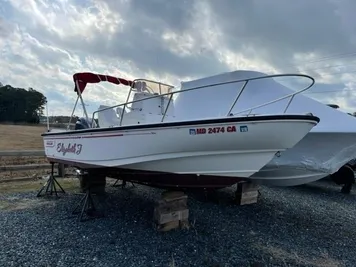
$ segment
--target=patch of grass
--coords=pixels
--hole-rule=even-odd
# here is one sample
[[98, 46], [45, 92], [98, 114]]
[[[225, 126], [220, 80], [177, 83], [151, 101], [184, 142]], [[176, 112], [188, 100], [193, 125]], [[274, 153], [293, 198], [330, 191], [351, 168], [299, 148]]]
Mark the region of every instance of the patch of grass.
[[[19, 182], [11, 182], [0, 184], [0, 194], [12, 193], [29, 192], [36, 191], [40, 190], [40, 189], [46, 181], [46, 179], [42, 179], [44, 180], [33, 181]], [[57, 180], [64, 190], [70, 192], [75, 192], [80, 189], [79, 188], [79, 180], [76, 178], [57, 178]]]
[[9, 201], [4, 200], [0, 200], [0, 210], [6, 210], [11, 206], [11, 202], [10, 204]]
[[25, 209], [29, 209], [45, 205], [53, 205], [54, 203], [48, 200], [40, 199], [28, 199], [24, 198], [26, 199], [18, 199], [14, 201], [9, 201], [11, 200], [5, 201], [7, 200], [0, 201], [0, 210], [6, 211], [21, 210]]

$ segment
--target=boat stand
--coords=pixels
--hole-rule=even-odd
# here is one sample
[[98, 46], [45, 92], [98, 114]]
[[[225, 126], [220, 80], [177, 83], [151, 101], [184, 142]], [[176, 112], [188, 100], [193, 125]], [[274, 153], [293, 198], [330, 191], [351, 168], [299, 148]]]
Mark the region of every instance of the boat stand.
[[[44, 185], [42, 187], [37, 194], [37, 197], [40, 197], [43, 190], [46, 188], [45, 193], [47, 195], [51, 195], [54, 193], [58, 198], [58, 193], [65, 193], [64, 189], [63, 189], [54, 176], [54, 164], [55, 163], [51, 162], [51, 174], [50, 174], [48, 179]], [[61, 190], [59, 191], [58, 192], [56, 185], [59, 187], [57, 188]]]
[[254, 183], [250, 181], [244, 181], [237, 183], [235, 194], [235, 201], [234, 199], [235, 204], [240, 205], [247, 205], [257, 203], [258, 199], [258, 198], [261, 194], [259, 190], [259, 185]]
[[[79, 212], [78, 221], [81, 222], [85, 221], [85, 219], [83, 219], [84, 213], [88, 216], [87, 220], [90, 219], [101, 217], [105, 216], [104, 215], [103, 213], [98, 211], [96, 207], [91, 186], [88, 186], [85, 191], [86, 191], [84, 195], [79, 202], [75, 208], [72, 212], [72, 214], [78, 214]], [[80, 206], [81, 208], [80, 212], [79, 210]]]

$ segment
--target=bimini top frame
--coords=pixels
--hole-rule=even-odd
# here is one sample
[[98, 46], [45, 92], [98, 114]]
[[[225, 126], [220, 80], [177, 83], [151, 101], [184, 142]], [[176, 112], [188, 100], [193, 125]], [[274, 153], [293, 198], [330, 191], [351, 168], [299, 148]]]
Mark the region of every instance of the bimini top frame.
[[[137, 102], [159, 97], [166, 96], [170, 98], [164, 111], [160, 122], [164, 121], [169, 106], [172, 101], [173, 95], [184, 92], [222, 85], [237, 83], [243, 83], [242, 87], [235, 97], [226, 113], [226, 116], [230, 116], [249, 111], [248, 116], [249, 116], [253, 109], [263, 107], [285, 99], [289, 99], [283, 112], [284, 113], [287, 111], [295, 95], [299, 94], [309, 89], [314, 85], [315, 81], [311, 76], [303, 74], [282, 74], [268, 75], [245, 79], [240, 79], [232, 81], [216, 83], [208, 85], [194, 87], [172, 92], [174, 86], [144, 79], [136, 79], [132, 81], [105, 75], [91, 73], [85, 72], [87, 73], [77, 73], [72, 76], [75, 83], [75, 88], [74, 90], [78, 95], [71, 117], [72, 118], [79, 98], [81, 100], [86, 118], [89, 119], [82, 96], [83, 91], [88, 83], [96, 83], [106, 81], [116, 84], [122, 84], [130, 87], [130, 91], [126, 102], [125, 103], [112, 106], [98, 110], [93, 112], [92, 119], [92, 123], [91, 127], [97, 127], [94, 118], [95, 114], [106, 110], [123, 106], [125, 107], [121, 110], [120, 123], [118, 126], [122, 126], [122, 121], [124, 114], [124, 110], [127, 105]], [[310, 84], [304, 88], [298, 91], [254, 107], [232, 114], [231, 112], [235, 106], [241, 95], [250, 81], [273, 78], [277, 78], [278, 77], [298, 77], [310, 79]], [[142, 91], [146, 90], [154, 95], [143, 99], [132, 101], [128, 101], [130, 95], [133, 90]], [[68, 129], [71, 122], [69, 120]], [[147, 87], [147, 84], [152, 85]]]

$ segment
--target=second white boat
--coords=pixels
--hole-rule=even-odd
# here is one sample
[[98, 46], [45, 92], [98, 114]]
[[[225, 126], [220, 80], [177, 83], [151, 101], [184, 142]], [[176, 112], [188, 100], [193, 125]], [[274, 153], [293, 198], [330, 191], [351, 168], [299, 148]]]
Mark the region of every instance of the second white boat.
[[[250, 82], [240, 99], [241, 101], [232, 112], [235, 116], [274, 113], [281, 112], [291, 114], [311, 112], [322, 120], [299, 142], [292, 148], [277, 155], [259, 171], [254, 174], [249, 178], [260, 184], [278, 186], [295, 186], [316, 181], [336, 172], [350, 160], [356, 158], [356, 121], [354, 117], [300, 94], [294, 96], [290, 99], [286, 99], [266, 105], [263, 103], [291, 94], [292, 90], [273, 79], [260, 79], [254, 83]], [[219, 92], [210, 88], [203, 91], [195, 91], [188, 95], [179, 95], [175, 103], [175, 110], [180, 118], [202, 118], [218, 113], [238, 89], [228, 84], [220, 86]], [[220, 82], [227, 82], [238, 79], [249, 79], [268, 75], [259, 72], [251, 71], [234, 71], [183, 83], [182, 89]], [[189, 113], [186, 108], [193, 104], [193, 99], [199, 99], [199, 108]]]

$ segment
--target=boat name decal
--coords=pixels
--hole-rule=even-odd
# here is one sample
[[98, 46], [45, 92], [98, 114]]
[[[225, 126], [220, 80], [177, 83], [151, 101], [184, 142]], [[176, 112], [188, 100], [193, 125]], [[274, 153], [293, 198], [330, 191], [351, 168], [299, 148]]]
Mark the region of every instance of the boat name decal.
[[58, 143], [57, 146], [57, 152], [62, 153], [64, 157], [67, 153], [72, 153], [78, 155], [81, 153], [82, 149], [82, 144], [73, 143], [75, 144], [68, 143], [67, 148], [64, 143]]
[[[213, 127], [205, 128], [197, 128], [189, 129], [189, 133], [190, 135], [209, 134], [215, 134], [226, 133], [237, 132], [236, 126], [232, 125], [234, 126]], [[240, 126], [240, 132], [247, 132], [248, 130], [247, 126]]]

